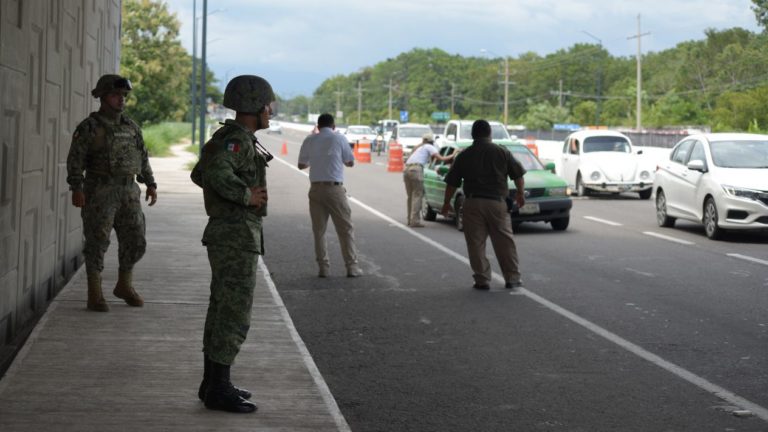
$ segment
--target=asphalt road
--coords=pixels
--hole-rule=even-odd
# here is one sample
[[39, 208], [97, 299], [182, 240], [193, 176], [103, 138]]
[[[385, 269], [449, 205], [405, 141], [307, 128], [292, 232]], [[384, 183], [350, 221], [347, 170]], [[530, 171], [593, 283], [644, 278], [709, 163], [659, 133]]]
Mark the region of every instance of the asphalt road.
[[[269, 165], [269, 215], [265, 221], [266, 263], [295, 324], [353, 431], [768, 431], [768, 234], [734, 235], [719, 243], [707, 239], [699, 226], [680, 221], [672, 230], [656, 226], [652, 200], [639, 200], [635, 196], [575, 198], [569, 230], [557, 233], [544, 223], [523, 224], [516, 236], [526, 288], [515, 294], [503, 289], [499, 278], [488, 292], [474, 292], [462, 234], [443, 218], [418, 231], [405, 228], [405, 194], [401, 174], [387, 172], [385, 154], [346, 170], [345, 186], [351, 196], [358, 248], [365, 277], [346, 279], [334, 230], [329, 227], [328, 243], [332, 261], [331, 278], [317, 279], [307, 201], [308, 179], [295, 168], [302, 133], [288, 131], [282, 135], [259, 135], [278, 159]], [[289, 154], [279, 154], [284, 142]]]

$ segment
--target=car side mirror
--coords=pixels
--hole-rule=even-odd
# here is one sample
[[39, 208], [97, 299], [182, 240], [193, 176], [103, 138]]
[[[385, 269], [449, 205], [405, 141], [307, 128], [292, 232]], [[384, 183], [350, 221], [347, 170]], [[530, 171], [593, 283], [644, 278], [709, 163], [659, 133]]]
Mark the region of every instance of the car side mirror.
[[704, 161], [700, 160], [691, 160], [686, 165], [688, 169], [701, 172], [703, 173], [707, 171], [706, 168]]
[[443, 165], [439, 167], [438, 166], [437, 173], [441, 176], [445, 176], [448, 172], [450, 168], [448, 167], [450, 166]]
[[555, 174], [555, 170], [556, 166], [554, 162], [550, 162], [545, 165], [545, 169]]
[[642, 150], [638, 150], [636, 153], [636, 154], [641, 155], [643, 154], [643, 150], [641, 149]]

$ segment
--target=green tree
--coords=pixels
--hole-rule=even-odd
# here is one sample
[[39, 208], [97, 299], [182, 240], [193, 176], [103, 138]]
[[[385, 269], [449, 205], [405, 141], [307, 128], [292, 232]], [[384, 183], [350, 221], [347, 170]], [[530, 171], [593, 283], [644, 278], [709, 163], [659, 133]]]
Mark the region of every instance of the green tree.
[[128, 106], [131, 117], [141, 124], [181, 120], [188, 109], [190, 100], [189, 79], [191, 72], [191, 58], [182, 47], [178, 37], [180, 24], [175, 15], [169, 12], [165, 2], [149, 0], [124, 0], [122, 6], [121, 73], [130, 79], [135, 87]]
[[764, 31], [768, 31], [768, 0], [752, 0], [753, 5], [751, 8], [755, 14], [758, 24], [763, 27]]

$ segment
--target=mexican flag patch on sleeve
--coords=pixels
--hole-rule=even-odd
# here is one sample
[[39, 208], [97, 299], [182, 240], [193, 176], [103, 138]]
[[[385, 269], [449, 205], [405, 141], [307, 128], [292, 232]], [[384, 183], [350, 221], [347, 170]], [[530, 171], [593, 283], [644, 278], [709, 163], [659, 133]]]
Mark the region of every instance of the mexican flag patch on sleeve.
[[238, 153], [239, 153], [240, 149], [240, 143], [236, 141], [232, 141], [227, 143], [227, 150], [231, 152]]

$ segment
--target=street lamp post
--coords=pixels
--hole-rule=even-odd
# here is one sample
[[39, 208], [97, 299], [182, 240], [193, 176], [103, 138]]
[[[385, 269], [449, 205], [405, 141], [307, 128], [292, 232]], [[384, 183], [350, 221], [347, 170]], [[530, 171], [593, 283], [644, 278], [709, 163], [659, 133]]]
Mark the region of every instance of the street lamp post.
[[[602, 84], [603, 61], [601, 60], [598, 66], [598, 72], [596, 89], [597, 95], [597, 104], [596, 108], [595, 123], [597, 127], [600, 123], [600, 119], [602, 100], [601, 90]], [[597, 41], [602, 51], [602, 41], [598, 38], [590, 33], [586, 31], [581, 31], [585, 34]]]

